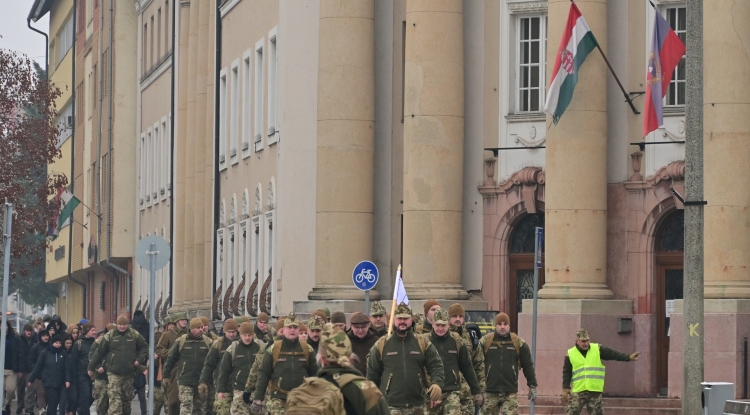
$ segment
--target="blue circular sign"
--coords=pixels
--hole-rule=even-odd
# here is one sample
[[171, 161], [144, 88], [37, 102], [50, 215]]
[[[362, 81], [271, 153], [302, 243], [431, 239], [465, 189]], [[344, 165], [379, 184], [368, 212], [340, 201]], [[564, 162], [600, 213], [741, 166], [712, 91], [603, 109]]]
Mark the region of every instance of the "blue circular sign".
[[355, 287], [363, 291], [368, 291], [374, 288], [378, 280], [378, 270], [376, 265], [370, 261], [360, 261], [354, 268], [352, 276]]

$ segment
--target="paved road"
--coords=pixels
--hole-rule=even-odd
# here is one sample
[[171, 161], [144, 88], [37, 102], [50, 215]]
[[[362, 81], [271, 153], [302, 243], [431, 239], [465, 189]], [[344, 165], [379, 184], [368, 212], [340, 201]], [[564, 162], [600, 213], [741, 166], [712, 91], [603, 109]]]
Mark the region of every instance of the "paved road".
[[[135, 398], [131, 405], [131, 415], [144, 415], [146, 414], [141, 414], [139, 401]], [[16, 401], [13, 401], [13, 402], [11, 406], [11, 414], [16, 414], [16, 408], [17, 410]], [[92, 405], [90, 414], [94, 415], [98, 415], [95, 409], [95, 405]], [[38, 414], [38, 411], [35, 413]], [[163, 410], [162, 413], [163, 415]]]

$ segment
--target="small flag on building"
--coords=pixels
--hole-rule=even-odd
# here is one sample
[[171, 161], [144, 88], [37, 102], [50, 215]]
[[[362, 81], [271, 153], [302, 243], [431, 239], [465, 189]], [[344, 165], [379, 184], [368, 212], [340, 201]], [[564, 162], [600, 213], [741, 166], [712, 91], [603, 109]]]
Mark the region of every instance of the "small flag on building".
[[647, 83], [644, 113], [643, 137], [646, 136], [663, 124], [663, 109], [662, 100], [668, 89], [674, 69], [680, 62], [686, 50], [685, 45], [661, 14], [656, 10], [652, 36], [651, 51], [649, 55], [647, 73]]
[[56, 197], [57, 204], [60, 206], [60, 210], [54, 223], [54, 227], [51, 234], [53, 241], [58, 235], [60, 230], [71, 217], [73, 212], [77, 206], [82, 202], [65, 188], [60, 188]]
[[567, 21], [555, 62], [549, 89], [545, 104], [545, 112], [553, 116], [553, 123], [557, 124], [562, 115], [571, 101], [578, 78], [579, 70], [589, 53], [599, 45], [581, 13], [574, 2], [572, 1]]

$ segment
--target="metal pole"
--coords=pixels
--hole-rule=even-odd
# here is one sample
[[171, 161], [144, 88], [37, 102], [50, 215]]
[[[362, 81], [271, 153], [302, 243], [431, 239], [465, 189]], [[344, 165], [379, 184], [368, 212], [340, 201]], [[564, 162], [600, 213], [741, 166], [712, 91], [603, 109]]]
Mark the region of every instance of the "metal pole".
[[[539, 227], [535, 227], [535, 241], [534, 264], [534, 268], [533, 303], [532, 334], [532, 346], [531, 350], [532, 360], [535, 363], [537, 339], [538, 298], [539, 270], [541, 267], [541, 255], [543, 243], [543, 228]], [[532, 399], [529, 404], [530, 406], [530, 415], [534, 415], [535, 403]]]
[[702, 413], [702, 385], [704, 374], [704, 227], [703, 141], [704, 137], [703, 124], [703, 0], [687, 0], [687, 29], [686, 92], [685, 115], [686, 131], [685, 164], [685, 190], [684, 235], [685, 239], [683, 296], [684, 312], [684, 344], [682, 406], [682, 415], [692, 415]]
[[366, 291], [365, 292], [365, 308], [364, 313], [369, 316], [370, 304], [370, 291], [368, 290]]
[[148, 414], [153, 415], [154, 407], [154, 391], [156, 367], [155, 366], [155, 344], [154, 346], [156, 329], [155, 314], [155, 297], [156, 261], [156, 257], [159, 253], [156, 249], [156, 244], [151, 242], [148, 254], [150, 262], [150, 280], [149, 303], [150, 315], [149, 348], [149, 359], [148, 382], [149, 386], [148, 395]]
[[[11, 249], [12, 221], [13, 205], [6, 200], [5, 205], [5, 213], [4, 217], [5, 225], [3, 228], [4, 260], [3, 277], [3, 283], [2, 306], [0, 310], [2, 310], [2, 325], [0, 328], [0, 367], [5, 367], [6, 344], [7, 328], [7, 303], [10, 277], [9, 274]], [[0, 392], [4, 390], [4, 376], [0, 376]]]

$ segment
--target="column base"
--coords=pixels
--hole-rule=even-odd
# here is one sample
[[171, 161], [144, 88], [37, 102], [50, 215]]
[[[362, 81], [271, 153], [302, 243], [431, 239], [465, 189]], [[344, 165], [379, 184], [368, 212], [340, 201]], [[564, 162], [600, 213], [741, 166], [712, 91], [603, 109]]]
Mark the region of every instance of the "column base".
[[613, 293], [606, 284], [586, 283], [545, 283], [542, 289], [540, 289], [538, 294], [540, 299], [587, 299], [606, 300], [614, 298]]
[[[312, 301], [343, 300], [353, 300], [364, 301], [365, 297], [365, 292], [358, 289], [351, 285], [316, 285], [308, 294], [308, 299]], [[380, 301], [380, 293], [376, 290], [370, 290], [370, 301]]]
[[405, 290], [410, 300], [442, 299], [447, 300], [466, 300], [470, 297], [467, 291], [459, 284], [411, 284], [405, 283]]
[[750, 299], [750, 282], [745, 281], [717, 282], [711, 281], [709, 282], [705, 282], [704, 287], [704, 295], [705, 299]]

